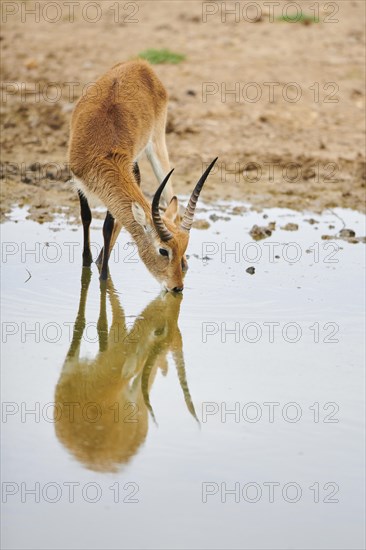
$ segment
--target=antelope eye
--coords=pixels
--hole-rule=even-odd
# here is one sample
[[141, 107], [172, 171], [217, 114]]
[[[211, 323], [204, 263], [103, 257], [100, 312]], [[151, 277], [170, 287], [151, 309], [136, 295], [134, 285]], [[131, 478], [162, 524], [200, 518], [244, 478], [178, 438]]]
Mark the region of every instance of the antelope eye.
[[162, 256], [166, 256], [167, 258], [169, 255], [169, 254], [167, 250], [163, 248], [159, 248], [159, 252]]

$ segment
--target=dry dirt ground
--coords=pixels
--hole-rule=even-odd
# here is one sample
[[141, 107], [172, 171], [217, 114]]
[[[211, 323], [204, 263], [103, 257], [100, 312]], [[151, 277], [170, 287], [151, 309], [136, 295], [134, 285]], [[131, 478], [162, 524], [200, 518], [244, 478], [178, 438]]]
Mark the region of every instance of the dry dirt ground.
[[[68, 183], [67, 152], [70, 119], [73, 106], [87, 85], [116, 63], [129, 59], [149, 48], [167, 48], [187, 56], [182, 63], [154, 65], [170, 94], [167, 140], [172, 166], [176, 167], [174, 185], [177, 193], [187, 195], [201, 172], [204, 163], [219, 155], [217, 170], [210, 178], [202, 195], [205, 201], [236, 199], [257, 208], [276, 206], [319, 211], [338, 206], [365, 211], [365, 85], [365, 2], [353, 0], [330, 2], [298, 2], [302, 15], [319, 16], [319, 22], [287, 22], [280, 19], [282, 15], [295, 14], [296, 6], [287, 3], [175, 1], [161, 0], [129, 2], [103, 1], [45, 2], [25, 1], [1, 2], [2, 94], [2, 213], [6, 216], [12, 204], [30, 204], [30, 216], [43, 222], [59, 212], [77, 216], [78, 200]], [[141, 164], [143, 187], [149, 195], [158, 186], [146, 161]]]

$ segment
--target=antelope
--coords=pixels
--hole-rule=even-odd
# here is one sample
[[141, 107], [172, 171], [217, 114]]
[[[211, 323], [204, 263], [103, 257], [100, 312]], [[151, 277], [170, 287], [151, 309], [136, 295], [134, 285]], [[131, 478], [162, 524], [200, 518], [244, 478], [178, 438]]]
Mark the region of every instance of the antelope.
[[[99, 351], [94, 358], [80, 357], [80, 348], [86, 324], [85, 313], [87, 298], [92, 273], [89, 268], [82, 271], [80, 300], [71, 343], [55, 391], [55, 428], [58, 439], [84, 466], [91, 470], [109, 472], [117, 471], [121, 465], [128, 463], [137, 452], [147, 436], [149, 414], [155, 423], [155, 415], [150, 402], [149, 393], [158, 369], [166, 374], [168, 370], [167, 355], [172, 353], [187, 408], [194, 419], [198, 422], [186, 379], [182, 337], [177, 323], [182, 299], [182, 294], [163, 293], [153, 300], [136, 319], [132, 327], [128, 327], [122, 307], [110, 276], [105, 285], [101, 285], [100, 310], [97, 326], [99, 341]], [[106, 311], [107, 295], [111, 304], [112, 318], [109, 330]]]
[[[179, 214], [178, 198], [173, 194], [170, 165], [165, 136], [168, 96], [166, 89], [148, 63], [140, 59], [117, 64], [95, 82], [77, 102], [72, 116], [69, 149], [69, 162], [72, 178], [78, 191], [84, 239], [83, 254], [83, 266], [90, 266], [92, 261], [90, 249], [89, 230], [92, 217], [88, 201], [93, 200], [103, 204], [107, 209], [103, 230], [104, 247], [97, 260], [101, 281], [108, 278], [108, 259], [122, 226], [129, 232], [137, 246], [140, 257], [150, 272], [162, 285], [166, 291], [182, 292], [183, 288], [183, 277], [188, 268], [185, 256], [197, 201], [205, 181], [217, 159], [213, 160], [195, 186], [181, 221]], [[138, 160], [145, 151], [159, 184], [150, 206], [140, 188], [141, 181]], [[161, 215], [159, 205], [162, 196], [166, 209]]]

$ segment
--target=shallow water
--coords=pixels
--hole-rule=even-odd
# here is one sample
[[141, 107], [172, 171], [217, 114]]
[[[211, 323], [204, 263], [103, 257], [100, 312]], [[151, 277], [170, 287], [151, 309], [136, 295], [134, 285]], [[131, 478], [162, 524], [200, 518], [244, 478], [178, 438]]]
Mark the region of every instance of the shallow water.
[[[97, 268], [80, 269], [81, 230], [62, 221], [41, 225], [25, 220], [26, 210], [14, 210], [13, 220], [2, 225], [2, 355], [3, 546], [7, 548], [103, 548], [356, 549], [364, 547], [364, 449], [363, 442], [364, 394], [364, 245], [337, 240], [321, 240], [321, 234], [336, 235], [342, 227], [341, 219], [360, 236], [365, 234], [363, 215], [341, 209], [319, 216], [276, 209], [260, 213], [250, 212], [211, 222], [208, 230], [193, 230], [188, 251], [190, 258], [183, 297], [164, 295], [138, 258], [125, 232], [110, 263], [111, 280], [100, 289]], [[254, 224], [264, 225], [274, 220], [278, 226], [270, 238], [255, 243], [247, 233]], [[93, 223], [94, 257], [101, 242], [100, 220]], [[226, 217], [234, 205], [217, 205], [217, 215]], [[300, 224], [298, 232], [279, 229], [288, 222]], [[200, 217], [209, 219], [215, 208], [201, 210]], [[253, 276], [245, 271], [250, 266], [256, 267]], [[313, 216], [319, 223], [306, 222]]]

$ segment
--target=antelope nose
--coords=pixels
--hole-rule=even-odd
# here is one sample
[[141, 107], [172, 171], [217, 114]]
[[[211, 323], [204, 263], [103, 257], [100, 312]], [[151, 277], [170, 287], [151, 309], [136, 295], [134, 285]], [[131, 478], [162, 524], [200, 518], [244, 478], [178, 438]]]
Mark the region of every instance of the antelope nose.
[[178, 292], [176, 293], [181, 292], [182, 292], [184, 287], [182, 286], [180, 287], [175, 287], [171, 290], [174, 292]]

